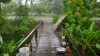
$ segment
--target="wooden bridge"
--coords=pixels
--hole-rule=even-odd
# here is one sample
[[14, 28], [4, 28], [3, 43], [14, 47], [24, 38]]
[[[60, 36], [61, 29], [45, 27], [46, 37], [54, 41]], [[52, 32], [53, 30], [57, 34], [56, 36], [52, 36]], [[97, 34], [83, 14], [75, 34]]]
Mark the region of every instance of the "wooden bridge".
[[[17, 47], [15, 51], [17, 50], [17, 52], [19, 48], [23, 46], [26, 46], [26, 44], [30, 44], [28, 45], [30, 48], [30, 56], [71, 56], [71, 53], [67, 53], [67, 52], [62, 54], [58, 53], [57, 54], [56, 48], [61, 47], [62, 46], [61, 41], [62, 43], [62, 39], [59, 37], [61, 37], [58, 32], [55, 32], [53, 31], [57, 29], [57, 27], [60, 28], [58, 26], [61, 22], [63, 19], [57, 20], [60, 22], [57, 24], [53, 25], [52, 20], [52, 18], [50, 17], [37, 17], [36, 19], [43, 21], [39, 23], [29, 34]], [[60, 18], [65, 18], [63, 17], [62, 17]], [[54, 28], [52, 28], [53, 26]], [[56, 29], [54, 29], [55, 27]]]
[[[38, 29], [39, 34], [40, 38], [38, 43], [37, 50], [33, 50], [37, 47], [34, 46], [36, 44], [33, 44], [33, 48], [32, 47], [33, 51], [32, 53], [33, 55], [31, 56], [64, 56], [64, 54], [57, 54], [56, 49], [56, 48], [61, 46], [60, 39], [56, 36], [52, 30], [53, 29], [51, 29], [53, 24], [52, 23], [52, 18], [50, 17], [38, 17], [40, 18], [36, 18], [43, 21], [43, 25], [41, 29]], [[32, 43], [36, 42], [34, 40], [33, 39]]]

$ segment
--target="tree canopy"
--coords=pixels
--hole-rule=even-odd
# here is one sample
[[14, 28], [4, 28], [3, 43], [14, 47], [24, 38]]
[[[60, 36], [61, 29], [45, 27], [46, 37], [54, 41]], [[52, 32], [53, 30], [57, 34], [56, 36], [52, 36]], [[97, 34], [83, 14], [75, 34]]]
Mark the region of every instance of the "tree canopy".
[[0, 2], [5, 3], [7, 3], [11, 1], [12, 0], [0, 0]]

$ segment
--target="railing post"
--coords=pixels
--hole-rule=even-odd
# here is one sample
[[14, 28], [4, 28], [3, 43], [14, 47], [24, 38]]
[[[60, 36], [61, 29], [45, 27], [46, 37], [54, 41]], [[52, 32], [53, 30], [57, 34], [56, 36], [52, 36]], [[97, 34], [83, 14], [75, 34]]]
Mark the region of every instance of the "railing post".
[[67, 35], [65, 37], [67, 43], [69, 43], [69, 39]]
[[32, 44], [30, 40], [30, 45], [31, 55], [32, 53]]
[[38, 43], [37, 39], [38, 41], [38, 33], [36, 28], [35, 35], [35, 40], [36, 46], [36, 50], [37, 52]]

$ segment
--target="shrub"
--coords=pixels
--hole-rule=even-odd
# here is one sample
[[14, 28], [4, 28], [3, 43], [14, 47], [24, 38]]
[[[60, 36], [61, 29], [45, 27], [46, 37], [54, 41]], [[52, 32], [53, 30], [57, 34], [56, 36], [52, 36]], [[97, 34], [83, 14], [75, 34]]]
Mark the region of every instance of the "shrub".
[[[100, 36], [100, 35], [98, 35], [100, 32], [100, 31], [94, 31], [94, 28], [93, 30], [95, 23], [95, 22], [89, 20], [93, 17], [94, 17], [94, 15], [92, 11], [94, 9], [93, 6], [94, 1], [88, 0], [64, 0], [64, 14], [66, 15], [65, 19], [63, 23], [63, 26], [66, 26], [64, 27], [66, 31], [66, 32], [69, 36], [70, 37], [71, 37], [77, 46], [82, 46], [81, 49], [83, 50], [82, 53], [84, 55], [89, 56], [87, 55], [86, 54], [87, 50], [91, 52], [93, 56], [97, 56], [96, 52], [95, 54], [96, 48], [95, 44], [96, 45], [98, 42], [97, 37], [99, 40], [100, 38], [99, 39]], [[88, 54], [90, 55], [89, 52]], [[95, 45], [93, 46], [91, 45]]]

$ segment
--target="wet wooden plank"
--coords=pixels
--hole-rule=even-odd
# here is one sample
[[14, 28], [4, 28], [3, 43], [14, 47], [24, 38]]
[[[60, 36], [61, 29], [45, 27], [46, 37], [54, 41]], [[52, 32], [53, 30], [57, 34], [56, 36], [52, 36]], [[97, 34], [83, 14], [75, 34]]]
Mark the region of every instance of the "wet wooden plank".
[[[59, 39], [53, 32], [51, 29], [52, 27], [52, 18], [48, 17], [50, 18], [45, 17], [47, 18], [42, 18], [42, 19], [44, 23], [44, 24], [41, 30], [37, 31], [42, 33], [39, 34], [40, 37], [38, 45], [38, 47], [34, 47], [33, 46], [33, 51], [32, 54], [33, 52], [32, 56], [64, 56], [64, 54], [61, 54], [57, 53], [56, 48], [60, 47], [61, 45]], [[36, 41], [33, 40], [32, 42], [34, 43]], [[37, 48], [37, 50], [34, 49]], [[34, 44], [32, 45], [34, 46]]]

